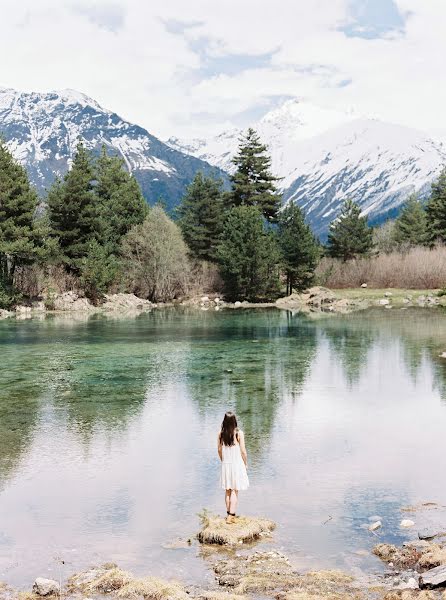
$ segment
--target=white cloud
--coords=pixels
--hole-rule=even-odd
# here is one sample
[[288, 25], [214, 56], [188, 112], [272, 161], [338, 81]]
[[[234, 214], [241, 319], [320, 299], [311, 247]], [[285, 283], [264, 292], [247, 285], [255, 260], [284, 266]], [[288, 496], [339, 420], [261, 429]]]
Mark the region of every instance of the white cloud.
[[[387, 120], [427, 130], [432, 133], [441, 132], [446, 95], [446, 86], [442, 80], [443, 62], [446, 51], [444, 28], [446, 5], [443, 0], [394, 0], [406, 20], [404, 31], [387, 31], [382, 38], [368, 39], [347, 36], [341, 29], [352, 20], [350, 0], [276, 0], [221, 0], [211, 3], [207, 0], [169, 0], [163, 3], [140, 0], [15, 0], [0, 0], [2, 20], [0, 85], [39, 91], [69, 87], [85, 92], [107, 107], [163, 137], [171, 135], [191, 135], [217, 129], [241, 114], [247, 114], [273, 96], [302, 96], [313, 102], [343, 109], [354, 105], [359, 113], [371, 114]], [[233, 67], [237, 55], [243, 56], [239, 72]], [[253, 57], [264, 56], [261, 67]]]

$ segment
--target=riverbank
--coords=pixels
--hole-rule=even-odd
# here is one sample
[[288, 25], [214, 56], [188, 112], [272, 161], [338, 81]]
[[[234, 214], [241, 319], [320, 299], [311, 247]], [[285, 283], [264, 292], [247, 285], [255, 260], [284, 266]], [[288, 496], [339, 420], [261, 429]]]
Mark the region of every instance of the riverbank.
[[106, 295], [102, 304], [94, 305], [85, 297], [72, 290], [45, 300], [34, 300], [17, 306], [12, 310], [0, 310], [0, 319], [14, 317], [22, 319], [44, 314], [63, 313], [97, 313], [132, 314], [139, 313], [157, 308], [176, 306], [190, 307], [204, 310], [275, 308], [301, 312], [312, 315], [324, 313], [336, 313], [345, 314], [374, 307], [381, 307], [387, 309], [417, 307], [421, 308], [446, 307], [446, 295], [439, 295], [439, 290], [384, 289], [352, 288], [333, 290], [319, 286], [315, 286], [303, 292], [280, 298], [274, 302], [255, 303], [244, 301], [226, 302], [219, 294], [213, 294], [174, 301], [170, 303], [153, 303], [146, 299], [139, 298], [133, 294], [122, 293]]

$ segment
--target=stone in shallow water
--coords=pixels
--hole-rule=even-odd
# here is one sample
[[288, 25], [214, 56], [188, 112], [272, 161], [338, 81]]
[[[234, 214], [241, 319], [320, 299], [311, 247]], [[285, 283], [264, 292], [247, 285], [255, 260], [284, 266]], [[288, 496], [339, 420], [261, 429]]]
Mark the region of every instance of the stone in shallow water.
[[409, 519], [403, 519], [400, 524], [400, 527], [405, 528], [409, 528], [414, 526], [415, 525], [414, 521], [413, 521]]
[[420, 588], [427, 588], [441, 586], [446, 586], [446, 565], [441, 565], [423, 573], [420, 577]]
[[37, 578], [34, 583], [33, 588], [33, 592], [40, 596], [47, 596], [59, 594], [60, 587], [57, 581], [44, 578]]

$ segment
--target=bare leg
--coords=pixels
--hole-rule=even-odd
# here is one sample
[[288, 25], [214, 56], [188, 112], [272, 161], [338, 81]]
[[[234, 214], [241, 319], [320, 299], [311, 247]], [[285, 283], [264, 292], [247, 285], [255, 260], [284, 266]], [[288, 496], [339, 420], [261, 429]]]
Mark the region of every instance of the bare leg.
[[230, 511], [230, 505], [231, 491], [230, 489], [225, 491], [225, 500], [226, 510], [228, 514]]
[[230, 513], [234, 515], [236, 512], [237, 505], [238, 501], [238, 492], [237, 490], [233, 490], [231, 491], [230, 500]]

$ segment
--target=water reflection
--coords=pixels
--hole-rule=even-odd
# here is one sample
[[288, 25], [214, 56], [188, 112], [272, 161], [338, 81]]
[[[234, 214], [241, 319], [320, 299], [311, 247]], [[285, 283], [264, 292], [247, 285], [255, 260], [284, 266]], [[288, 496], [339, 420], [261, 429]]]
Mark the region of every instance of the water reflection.
[[[179, 535], [189, 536], [196, 528], [196, 513], [202, 508], [221, 509], [215, 438], [224, 411], [230, 407], [237, 412], [250, 444], [252, 489], [243, 496], [243, 509], [267, 514], [280, 522], [276, 542], [292, 554], [319, 556], [327, 566], [346, 560], [354, 550], [372, 544], [363, 524], [373, 512], [383, 516], [389, 528], [381, 534], [387, 540], [399, 517], [398, 506], [418, 500], [446, 500], [439, 479], [432, 476], [428, 466], [446, 451], [446, 410], [440, 399], [446, 397], [446, 362], [438, 356], [446, 347], [446, 316], [437, 311], [377, 311], [312, 320], [305, 316], [277, 311], [228, 311], [162, 310], [130, 319], [106, 318], [96, 315], [77, 319], [63, 318], [0, 323], [1, 368], [0, 373], [0, 527], [0, 579], [28, 583], [36, 571], [45, 572], [54, 555], [72, 556], [73, 569], [111, 559], [144, 574], [150, 561], [152, 573], [193, 580], [204, 571], [193, 550], [173, 555], [162, 544]], [[18, 557], [17, 567], [11, 568], [12, 556]]]

